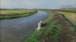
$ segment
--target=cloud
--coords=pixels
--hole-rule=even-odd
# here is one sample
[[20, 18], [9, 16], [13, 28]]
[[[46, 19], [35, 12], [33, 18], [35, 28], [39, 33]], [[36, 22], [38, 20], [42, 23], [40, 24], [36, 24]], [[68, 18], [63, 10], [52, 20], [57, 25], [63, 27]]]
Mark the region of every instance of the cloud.
[[0, 8], [1, 7], [6, 8], [10, 8], [12, 3], [10, 0], [1, 0]]
[[24, 8], [33, 8], [37, 7], [34, 2], [30, 1], [25, 0], [27, 1], [23, 1], [20, 3], [23, 7], [24, 5]]
[[61, 0], [1, 0], [1, 4], [0, 7], [5, 8], [59, 8], [60, 6], [67, 5], [73, 5], [75, 3], [76, 5], [76, 0], [63, 0], [65, 1]]
[[0, 5], [1, 8], [12, 8], [12, 7], [15, 2], [12, 2], [12, 0], [1, 0]]

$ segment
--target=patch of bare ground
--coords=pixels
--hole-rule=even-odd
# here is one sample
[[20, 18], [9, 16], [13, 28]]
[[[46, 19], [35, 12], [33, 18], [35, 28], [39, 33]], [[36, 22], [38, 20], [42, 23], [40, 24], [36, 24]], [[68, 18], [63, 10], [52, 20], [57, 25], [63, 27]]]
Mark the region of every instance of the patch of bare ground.
[[60, 15], [56, 15], [55, 18], [55, 20], [58, 20], [62, 27], [61, 35], [60, 40], [59, 42], [76, 42], [76, 36], [75, 38], [72, 34], [72, 31], [70, 31], [70, 27], [68, 26], [67, 21], [64, 19], [65, 18]]
[[[63, 16], [58, 14], [55, 14], [54, 19], [53, 17], [52, 21], [58, 21], [61, 25], [61, 31], [60, 35], [61, 33], [60, 38], [58, 42], [76, 42], [76, 36], [73, 35], [72, 33], [73, 33], [70, 29], [70, 28], [67, 23], [67, 19], [66, 21]], [[54, 42], [51, 37], [51, 33], [52, 34], [50, 31], [47, 37], [42, 36], [41, 40], [39, 41], [42, 42]]]
[[58, 20], [62, 27], [61, 35], [60, 40], [59, 42], [76, 42], [76, 36], [73, 36], [72, 31], [70, 31], [70, 28], [67, 23], [68, 22], [64, 19], [65, 18], [58, 14], [53, 18], [56, 20]]

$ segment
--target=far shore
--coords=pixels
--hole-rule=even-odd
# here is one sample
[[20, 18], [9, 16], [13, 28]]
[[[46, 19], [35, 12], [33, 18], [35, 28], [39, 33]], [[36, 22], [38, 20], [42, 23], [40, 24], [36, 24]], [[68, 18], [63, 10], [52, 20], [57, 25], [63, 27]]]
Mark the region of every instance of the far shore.
[[38, 12], [35, 10], [0, 10], [1, 11], [0, 15], [0, 19], [9, 19], [22, 17], [26, 17], [32, 15], [33, 15]]

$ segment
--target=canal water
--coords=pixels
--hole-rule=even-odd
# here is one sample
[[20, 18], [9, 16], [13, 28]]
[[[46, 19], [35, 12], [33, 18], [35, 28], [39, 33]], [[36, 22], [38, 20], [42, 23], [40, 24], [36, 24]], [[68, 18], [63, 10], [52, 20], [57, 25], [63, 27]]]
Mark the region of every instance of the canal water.
[[42, 11], [38, 11], [37, 13], [31, 16], [19, 18], [12, 19], [0, 20], [0, 32], [1, 38], [1, 42], [21, 42], [29, 36], [32, 32], [33, 31], [37, 28], [37, 23], [40, 21], [42, 21], [46, 19], [48, 15], [48, 13]]

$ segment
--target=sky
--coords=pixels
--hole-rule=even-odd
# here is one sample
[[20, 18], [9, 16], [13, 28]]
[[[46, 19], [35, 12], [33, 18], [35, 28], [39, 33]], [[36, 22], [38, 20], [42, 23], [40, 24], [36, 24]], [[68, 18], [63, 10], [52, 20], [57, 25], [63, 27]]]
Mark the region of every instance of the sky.
[[30, 9], [35, 8], [40, 9], [38, 8], [45, 9], [52, 9], [61, 8], [61, 6], [69, 5], [73, 5], [76, 6], [76, 0], [0, 0], [0, 8], [21, 8]]

